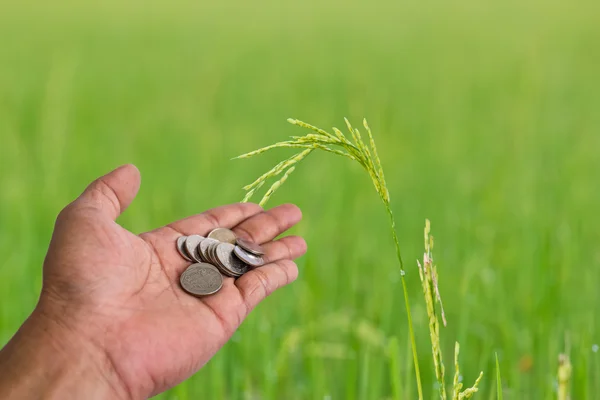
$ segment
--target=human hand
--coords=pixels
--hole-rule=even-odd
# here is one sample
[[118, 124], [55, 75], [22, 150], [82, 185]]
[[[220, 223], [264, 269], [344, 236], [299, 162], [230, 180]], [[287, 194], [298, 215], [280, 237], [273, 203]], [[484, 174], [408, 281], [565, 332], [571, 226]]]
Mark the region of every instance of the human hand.
[[[114, 222], [135, 197], [140, 185], [139, 171], [133, 166], [126, 165], [93, 182], [81, 196], [63, 210], [58, 217], [44, 266], [43, 288], [38, 305], [30, 318], [0, 354], [0, 370], [8, 363], [12, 368], [0, 381], [0, 392], [16, 395], [19, 391], [19, 382], [42, 385], [44, 380], [52, 381], [53, 393], [61, 398], [144, 398], [161, 392], [184, 380], [200, 369], [231, 336], [252, 309], [274, 290], [295, 280], [298, 272], [293, 260], [306, 252], [306, 245], [302, 237], [290, 236], [274, 241], [273, 239], [301, 220], [301, 211], [293, 205], [283, 205], [265, 212], [256, 204], [242, 203], [219, 207], [137, 236]], [[225, 278], [222, 289], [214, 295], [198, 299], [187, 294], [179, 287], [179, 276], [189, 264], [177, 252], [175, 242], [180, 235], [205, 234], [217, 227], [230, 228], [239, 235], [265, 245], [267, 265], [250, 271], [236, 280]], [[52, 357], [52, 363], [58, 372], [50, 375], [46, 368], [28, 380], [20, 376], [48, 357]], [[81, 385], [61, 379], [82, 380]], [[75, 367], [62, 366], [62, 362], [71, 364]], [[27, 393], [35, 394], [31, 386]], [[52, 392], [46, 387], [45, 394]]]

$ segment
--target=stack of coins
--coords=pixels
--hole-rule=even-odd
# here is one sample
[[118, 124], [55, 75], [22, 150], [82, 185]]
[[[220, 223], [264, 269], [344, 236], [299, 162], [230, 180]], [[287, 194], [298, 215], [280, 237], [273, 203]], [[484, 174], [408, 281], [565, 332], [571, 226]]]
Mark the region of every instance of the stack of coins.
[[264, 251], [261, 246], [249, 240], [237, 237], [233, 231], [225, 228], [217, 228], [210, 232], [207, 238], [199, 235], [182, 236], [177, 239], [176, 246], [179, 253], [184, 259], [192, 263], [181, 275], [180, 282], [183, 289], [194, 296], [204, 296], [216, 293], [221, 289], [223, 282], [223, 276], [237, 278], [253, 268], [264, 265]]

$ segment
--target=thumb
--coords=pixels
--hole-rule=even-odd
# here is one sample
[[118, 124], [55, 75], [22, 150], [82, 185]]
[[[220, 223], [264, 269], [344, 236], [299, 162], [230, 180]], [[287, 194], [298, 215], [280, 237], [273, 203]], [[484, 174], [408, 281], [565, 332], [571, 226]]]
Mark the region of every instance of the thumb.
[[140, 186], [140, 172], [133, 164], [127, 164], [116, 169], [92, 182], [73, 204], [76, 208], [81, 207], [89, 207], [97, 210], [114, 220], [126, 209], [136, 196]]

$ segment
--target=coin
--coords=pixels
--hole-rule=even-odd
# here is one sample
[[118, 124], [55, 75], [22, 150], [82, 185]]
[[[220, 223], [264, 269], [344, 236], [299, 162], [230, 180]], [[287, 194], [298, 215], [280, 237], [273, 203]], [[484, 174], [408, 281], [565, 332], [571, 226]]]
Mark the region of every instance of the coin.
[[220, 272], [212, 265], [205, 263], [197, 263], [191, 265], [184, 271], [180, 277], [180, 284], [185, 291], [195, 296], [203, 296], [213, 294], [217, 292], [221, 289], [223, 282], [223, 278]]
[[220, 260], [217, 255], [217, 249], [221, 242], [217, 242], [216, 244], [212, 244], [209, 248], [209, 256], [211, 257], [212, 263], [214, 266], [218, 268], [223, 275], [230, 277], [236, 277], [237, 275], [232, 271], [225, 266]]
[[265, 254], [264, 249], [259, 245], [247, 239], [241, 238], [238, 237], [236, 240], [236, 244], [244, 250], [248, 252], [256, 255], [261, 256]]
[[185, 248], [185, 242], [187, 238], [187, 236], [182, 236], [177, 239], [176, 244], [177, 249], [179, 253], [182, 257], [188, 261], [192, 261], [193, 260], [189, 257]]
[[199, 235], [192, 235], [187, 237], [185, 241], [185, 248], [189, 257], [193, 259], [194, 261], [198, 262], [202, 262], [202, 261], [198, 255], [197, 251], [197, 247], [205, 238]]
[[222, 242], [216, 241], [210, 244], [209, 243], [209, 247], [207, 251], [208, 257], [210, 261], [213, 265], [217, 265], [217, 262], [215, 253], [216, 247]]
[[222, 266], [217, 259], [216, 253], [215, 253], [218, 245], [222, 243], [217, 240], [214, 241], [216, 242], [208, 244], [208, 249], [206, 250], [207, 256], [208, 254], [209, 263], [215, 266], [223, 274], [227, 276], [231, 276], [231, 273], [225, 269], [226, 268]]
[[216, 239], [217, 240], [221, 242], [233, 244], [235, 244], [236, 240], [236, 236], [234, 232], [228, 229], [224, 228], [217, 228], [215, 229], [209, 233], [208, 238]]
[[202, 241], [198, 247], [198, 251], [202, 258], [204, 262], [209, 262], [211, 261], [207, 253], [208, 248], [211, 243], [220, 243], [216, 240], [211, 238], [206, 238], [206, 239]]
[[200, 252], [200, 244], [196, 246], [196, 250], [194, 260], [199, 263], [204, 261]]
[[216, 248], [216, 257], [221, 265], [237, 277], [245, 273], [249, 270], [249, 266], [237, 257], [233, 253], [235, 246], [229, 243], [220, 243]]
[[234, 250], [234, 254], [242, 261], [247, 264], [253, 267], [259, 267], [265, 264], [265, 262], [262, 256], [253, 254], [247, 251], [240, 246], [235, 246]]

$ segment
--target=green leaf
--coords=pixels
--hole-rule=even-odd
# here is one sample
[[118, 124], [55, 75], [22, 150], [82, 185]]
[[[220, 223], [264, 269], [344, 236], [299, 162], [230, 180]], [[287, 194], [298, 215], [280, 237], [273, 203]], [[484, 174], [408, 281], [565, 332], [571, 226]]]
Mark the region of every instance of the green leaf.
[[499, 364], [498, 357], [497, 353], [495, 353], [496, 365], [496, 370], [497, 390], [497, 398], [498, 400], [502, 400], [503, 396], [502, 391], [502, 387], [500, 369]]

